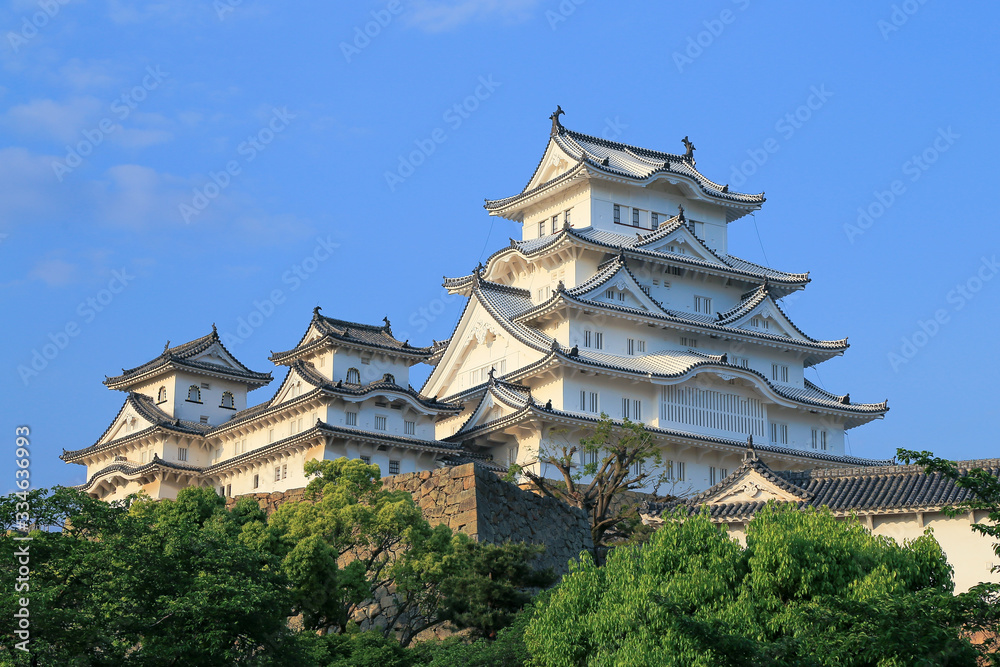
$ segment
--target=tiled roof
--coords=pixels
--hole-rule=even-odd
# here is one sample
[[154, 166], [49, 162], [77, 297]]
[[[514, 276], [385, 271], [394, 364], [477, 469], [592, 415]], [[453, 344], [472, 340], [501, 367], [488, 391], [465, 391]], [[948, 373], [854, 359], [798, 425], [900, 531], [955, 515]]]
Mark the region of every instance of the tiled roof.
[[[509, 407], [520, 407], [508, 415], [474, 426], [470, 426], [471, 416], [454, 435], [450, 436], [445, 440], [462, 442], [481, 434], [502, 430], [527, 419], [547, 415], [557, 419], [596, 424], [601, 420], [597, 417], [589, 414], [555, 409], [538, 403], [532, 398], [527, 387], [514, 383], [497, 380], [480, 385], [474, 393], [486, 390], [480, 402], [485, 401], [486, 393], [495, 392], [499, 384], [521, 388], [517, 396], [519, 400], [511, 403]], [[890, 461], [864, 458], [845, 455], [837, 455], [809, 450], [802, 450], [773, 445], [756, 445], [756, 451], [800, 459], [859, 466], [886, 466]], [[667, 428], [660, 428], [645, 426], [646, 430], [655, 435], [696, 441], [720, 445], [737, 450], [744, 450], [745, 443], [738, 440]], [[622, 424], [622, 420], [612, 420], [613, 423]]]
[[[313, 310], [313, 316], [308, 329], [294, 349], [272, 354], [269, 359], [278, 364], [286, 364], [306, 352], [325, 347], [328, 341], [394, 353], [399, 356], [423, 359], [430, 357], [436, 351], [430, 347], [414, 347], [409, 345], [409, 341], [400, 341], [394, 338], [388, 318], [383, 325], [368, 325], [331, 318], [321, 315], [319, 306]], [[309, 331], [314, 326], [322, 335], [319, 340], [304, 344]]]
[[[94, 445], [75, 450], [64, 450], [59, 458], [68, 462], [77, 460], [86, 455], [118, 446], [126, 441], [140, 438], [157, 430], [167, 430], [178, 433], [197, 436], [205, 435], [211, 428], [209, 425], [173, 418], [159, 408], [151, 397], [141, 394], [130, 392], [118, 413]], [[141, 417], [149, 421], [152, 425], [140, 431], [133, 432], [124, 437], [101, 443], [127, 408], [131, 408]]]
[[669, 378], [681, 376], [700, 366], [713, 366], [733, 375], [750, 374], [780, 396], [795, 402], [849, 413], [879, 415], [888, 411], [887, 401], [871, 404], [861, 403], [851, 403], [848, 395], [839, 396], [826, 392], [806, 379], [802, 388], [773, 383], [758, 371], [733, 365], [722, 359], [722, 355], [706, 355], [692, 351], [670, 350], [635, 356], [612, 355], [585, 349], [577, 349], [575, 354], [561, 350], [551, 352], [564, 360], [660, 378]]
[[[927, 474], [921, 465], [894, 465], [817, 469], [801, 471], [772, 470], [753, 457], [718, 485], [686, 501], [662, 504], [649, 503], [643, 510], [644, 515], [655, 517], [681, 506], [693, 511], [707, 502], [714, 520], [747, 520], [765, 506], [766, 502], [724, 503], [712, 504], [709, 499], [727, 488], [751, 466], [783, 489], [800, 498], [798, 506], [828, 507], [836, 514], [919, 511], [935, 510], [973, 499], [973, 494], [939, 473]], [[976, 468], [984, 469], [994, 476], [1000, 476], [1000, 459], [957, 461], [958, 468], [964, 473]]]
[[512, 287], [479, 279], [478, 274], [474, 276], [475, 285], [473, 291], [487, 311], [507, 330], [520, 341], [542, 352], [551, 348], [554, 339], [538, 331], [519, 322], [514, 318], [533, 307], [533, 303], [527, 290]]
[[[528, 321], [533, 317], [565, 302], [650, 318], [675, 322], [679, 324], [709, 329], [719, 332], [765, 340], [785, 345], [800, 346], [838, 353], [850, 347], [845, 339], [826, 341], [812, 338], [798, 328], [771, 297], [767, 284], [744, 295], [741, 301], [729, 311], [714, 317], [707, 315], [667, 309], [643, 290], [621, 255], [605, 262], [594, 275], [577, 287], [554, 293], [550, 299], [517, 316], [520, 321]], [[655, 306], [655, 310], [649, 311], [613, 303], [584, 298], [584, 295], [609, 281], [621, 270], [626, 271], [638, 287]], [[766, 300], [774, 307], [804, 340], [755, 330], [728, 326], [748, 314]]]
[[371, 394], [382, 394], [389, 392], [408, 396], [421, 405], [429, 409], [444, 412], [461, 412], [461, 406], [425, 397], [420, 394], [410, 386], [404, 387], [385, 377], [367, 384], [357, 384], [342, 382], [333, 383], [319, 373], [312, 364], [299, 360], [292, 363], [290, 368], [301, 376], [306, 382], [327, 392], [347, 396], [363, 396]]
[[[182, 367], [191, 370], [224, 375], [245, 382], [248, 386], [255, 387], [266, 385], [273, 379], [270, 373], [260, 373], [252, 371], [238, 361], [222, 343], [214, 324], [211, 333], [195, 340], [173, 347], [165, 347], [160, 355], [146, 363], [131, 369], [122, 369], [122, 374], [106, 378], [104, 384], [113, 389], [124, 388], [138, 380], [170, 365]], [[215, 345], [220, 346], [238, 367], [236, 368], [203, 361], [196, 361], [191, 358]]]
[[551, 140], [571, 158], [577, 161], [576, 165], [558, 176], [529, 190], [526, 186], [519, 194], [497, 200], [487, 200], [484, 207], [490, 211], [500, 210], [560, 183], [571, 179], [582, 171], [640, 182], [654, 180], [662, 175], [679, 176], [694, 185], [698, 190], [721, 203], [747, 210], [758, 207], [765, 201], [764, 194], [747, 194], [730, 192], [728, 186], [711, 181], [696, 169], [694, 159], [683, 155], [661, 152], [616, 142], [566, 129], [561, 126], [551, 136]]
[[[788, 273], [765, 267], [731, 255], [717, 253], [691, 235], [707, 253], [718, 261], [710, 261], [696, 255], [654, 250], [644, 247], [654, 236], [661, 238], [682, 225], [676, 217], [662, 224], [658, 230], [641, 238], [590, 227], [579, 230], [567, 227], [553, 234], [525, 241], [510, 239], [510, 245], [495, 252], [487, 260], [484, 275], [488, 275], [491, 264], [499, 256], [512, 251], [527, 257], [538, 254], [563, 241], [590, 244], [609, 252], [624, 252], [626, 257], [647, 261], [669, 260], [672, 264], [741, 278], [752, 283], [770, 282], [773, 290], [782, 296], [809, 283], [809, 273]], [[444, 277], [443, 284], [447, 289], [461, 289], [469, 287], [473, 276], [469, 275], [453, 278]]]
[[93, 486], [99, 479], [112, 473], [119, 472], [127, 476], [139, 475], [153, 470], [166, 469], [196, 474], [200, 473], [201, 468], [173, 462], [168, 462], [160, 458], [154, 453], [153, 461], [139, 465], [129, 462], [118, 462], [110, 465], [93, 474], [84, 484], [79, 485], [73, 488], [85, 491]]

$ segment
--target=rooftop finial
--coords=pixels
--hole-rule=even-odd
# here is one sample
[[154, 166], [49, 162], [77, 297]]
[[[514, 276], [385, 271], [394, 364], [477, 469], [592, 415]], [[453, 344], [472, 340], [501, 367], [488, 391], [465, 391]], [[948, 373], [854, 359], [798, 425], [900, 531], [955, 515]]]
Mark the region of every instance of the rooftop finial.
[[495, 367], [491, 367], [488, 374], [489, 380], [491, 383], [494, 379], [495, 373]]
[[753, 438], [752, 433], [748, 438], [746, 446], [747, 450], [744, 455], [744, 461], [749, 460], [754, 460], [757, 458], [754, 447]]
[[689, 161], [694, 162], [694, 152], [696, 148], [692, 142], [690, 141], [688, 136], [685, 136], [682, 141], [682, 142], [685, 147], [685, 153], [684, 158]]
[[482, 262], [479, 262], [473, 272], [478, 274], [483, 272], [484, 266]]
[[169, 349], [170, 345], [170, 340], [167, 340], [165, 343], [164, 348], [164, 352], [165, 352]]
[[557, 105], [557, 109], [550, 115], [549, 119], [552, 120], [552, 124], [551, 133], [553, 136], [559, 133], [563, 128], [563, 127], [559, 119], [559, 117], [565, 113], [562, 109], [560, 105]]
[[686, 222], [685, 211], [685, 210], [682, 204], [678, 204], [678, 217], [681, 222]]
[[212, 326], [212, 330], [213, 334], [217, 334], [217, 328], [215, 323], [213, 321]]
[[321, 307], [317, 305], [313, 310], [314, 317], [318, 317], [321, 310]]
[[383, 318], [384, 325], [387, 330], [391, 328], [390, 321], [388, 317], [387, 316]]

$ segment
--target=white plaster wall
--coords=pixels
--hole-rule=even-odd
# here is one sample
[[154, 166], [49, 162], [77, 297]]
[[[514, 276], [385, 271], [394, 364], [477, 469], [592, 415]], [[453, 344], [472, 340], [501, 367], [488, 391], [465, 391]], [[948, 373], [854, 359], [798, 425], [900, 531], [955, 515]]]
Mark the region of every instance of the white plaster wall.
[[362, 385], [381, 380], [386, 373], [393, 374], [396, 384], [405, 387], [409, 382], [409, 363], [403, 360], [395, 359], [386, 355], [378, 354], [372, 356], [347, 348], [339, 348], [332, 354], [332, 369], [331, 374], [327, 376], [334, 382], [341, 380], [346, 382], [348, 370], [352, 368], [358, 369]]
[[[233, 381], [218, 379], [179, 371], [173, 378], [173, 391], [168, 385], [168, 401], [173, 401], [173, 412], [167, 412], [177, 418], [194, 422], [199, 422], [202, 415], [208, 416], [210, 425], [217, 426], [229, 420], [234, 413], [247, 407], [247, 396], [246, 385]], [[201, 404], [187, 401], [188, 390], [191, 385], [199, 387], [201, 394]], [[222, 394], [226, 391], [233, 393], [235, 409], [221, 408]], [[202, 383], [208, 383], [210, 388], [202, 388]]]
[[545, 221], [545, 235], [553, 234], [552, 223], [552, 217], [558, 215], [556, 231], [562, 228], [565, 218], [565, 210], [571, 210], [570, 221], [572, 227], [579, 229], [590, 226], [589, 185], [579, 184], [562, 189], [538, 203], [525, 208], [522, 230], [522, 240], [527, 240], [539, 238], [539, 223]]

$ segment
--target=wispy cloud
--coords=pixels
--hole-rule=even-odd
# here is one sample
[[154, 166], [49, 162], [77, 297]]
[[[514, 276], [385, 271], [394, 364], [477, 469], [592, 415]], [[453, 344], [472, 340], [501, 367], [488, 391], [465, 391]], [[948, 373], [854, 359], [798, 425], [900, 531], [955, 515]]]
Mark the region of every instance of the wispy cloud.
[[121, 77], [116, 72], [116, 67], [107, 61], [98, 61], [90, 60], [85, 62], [77, 58], [72, 58], [58, 70], [58, 77], [61, 83], [77, 90], [91, 90], [97, 88], [106, 88], [121, 81]]
[[496, 18], [507, 23], [515, 23], [529, 19], [533, 14], [534, 8], [539, 4], [539, 0], [415, 0], [411, 3], [412, 11], [410, 18], [411, 24], [427, 32], [442, 32], [454, 29], [469, 22]]
[[29, 278], [40, 280], [51, 287], [61, 287], [76, 282], [78, 271], [78, 266], [57, 257], [43, 259], [36, 263], [29, 273]]
[[4, 118], [5, 123], [17, 132], [53, 138], [61, 142], [70, 142], [77, 138], [80, 131], [97, 120], [102, 112], [102, 103], [92, 96], [75, 97], [63, 103], [50, 99], [35, 99], [23, 104], [15, 105], [8, 110]]

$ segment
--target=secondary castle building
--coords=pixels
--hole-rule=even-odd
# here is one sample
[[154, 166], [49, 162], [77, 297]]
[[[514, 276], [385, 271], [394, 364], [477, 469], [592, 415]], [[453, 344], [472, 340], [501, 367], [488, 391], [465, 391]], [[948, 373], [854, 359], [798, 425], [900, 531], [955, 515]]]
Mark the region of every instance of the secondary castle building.
[[[712, 522], [726, 527], [728, 533], [745, 545], [747, 524], [769, 502], [790, 503], [799, 508], [826, 507], [841, 520], [858, 520], [874, 534], [893, 538], [899, 543], [917, 538], [930, 528], [953, 568], [956, 592], [964, 592], [981, 581], [1000, 582], [1000, 572], [991, 571], [996, 559], [992, 539], [972, 530], [973, 524], [990, 522], [986, 510], [969, 511], [952, 515], [946, 509], [973, 498], [970, 492], [939, 473], [927, 474], [921, 466], [909, 465], [846, 467], [795, 471], [773, 470], [760, 460], [753, 449], [748, 449], [739, 467], [719, 483], [693, 498], [669, 503], [646, 503], [639, 509], [643, 522], [655, 526], [669, 520], [679, 512], [682, 516], [707, 508]], [[961, 475], [976, 468], [995, 476], [1000, 475], [1000, 458], [956, 462]]]
[[408, 385], [410, 366], [429, 360], [436, 350], [414, 347], [393, 337], [388, 320], [381, 327], [325, 318], [317, 307], [302, 339], [290, 350], [273, 354], [271, 360], [285, 372], [283, 381], [270, 399], [248, 408], [248, 393], [272, 383], [272, 374], [253, 371], [238, 361], [224, 346], [217, 331], [174, 348], [167, 344], [161, 354], [148, 362], [105, 380], [106, 387], [126, 393], [120, 412], [92, 446], [62, 453], [62, 460], [87, 466], [88, 481], [80, 487], [97, 497], [113, 501], [140, 490], [154, 498], [173, 498], [183, 486], [212, 486], [225, 496], [300, 488], [307, 484], [303, 469], [305, 461], [352, 457], [378, 464], [385, 475], [412, 472], [468, 461], [458, 445], [435, 440], [435, 421], [456, 413], [462, 408], [425, 397]]
[[693, 146], [685, 136], [683, 155], [622, 144], [569, 130], [561, 124], [561, 109], [552, 115], [551, 133], [536, 168], [519, 194], [486, 202], [487, 212], [522, 224], [522, 236], [492, 255], [469, 275], [444, 279], [446, 288], [469, 299], [449, 341], [432, 358], [437, 364], [423, 390], [465, 408], [437, 423], [438, 437], [500, 462], [532, 466], [543, 475], [537, 454], [583, 438], [602, 414], [645, 424], [661, 449], [672, 492], [710, 488], [740, 465], [746, 439], [753, 437], [759, 456], [778, 470], [889, 463], [858, 458], [845, 454], [844, 432], [884, 416], [888, 404], [861, 402], [820, 388], [805, 378], [805, 369], [846, 352], [848, 340], [815, 338], [798, 328], [780, 307], [781, 299], [806, 287], [809, 275], [757, 265], [730, 252], [727, 227], [764, 205], [764, 195], [739, 193], [707, 178], [697, 169]]
[[[523, 233], [468, 275], [445, 279], [446, 288], [468, 299], [450, 338], [420, 348], [395, 338], [388, 323], [372, 326], [328, 318], [317, 307], [302, 339], [291, 349], [270, 356], [284, 376], [272, 397], [251, 407], [248, 394], [273, 383], [273, 375], [248, 369], [227, 350], [216, 332], [164, 351], [146, 363], [105, 380], [106, 387], [126, 394], [120, 412], [93, 445], [64, 453], [63, 460], [87, 466], [86, 490], [99, 498], [116, 499], [141, 490], [156, 498], [170, 498], [186, 485], [210, 485], [226, 496], [304, 487], [303, 463], [311, 459], [359, 457], [379, 464], [384, 475], [421, 471], [475, 459], [501, 471], [513, 463], [540, 469], [539, 452], [585, 437], [601, 415], [645, 424], [661, 450], [672, 492], [709, 489], [740, 466], [746, 439], [753, 437], [759, 457], [777, 471], [889, 463], [846, 455], [844, 431], [883, 417], [888, 405], [853, 401], [848, 393], [831, 394], [805, 379], [805, 369], [845, 352], [848, 340], [814, 338], [796, 327], [779, 305], [783, 298], [807, 287], [809, 275], [761, 266], [730, 253], [727, 226], [763, 206], [763, 194], [736, 193], [700, 174], [687, 137], [684, 154], [667, 153], [614, 142], [565, 129], [556, 111], [542, 158], [519, 194], [485, 203], [488, 213], [521, 223]], [[409, 386], [409, 369], [419, 362], [435, 366], [421, 391]]]

